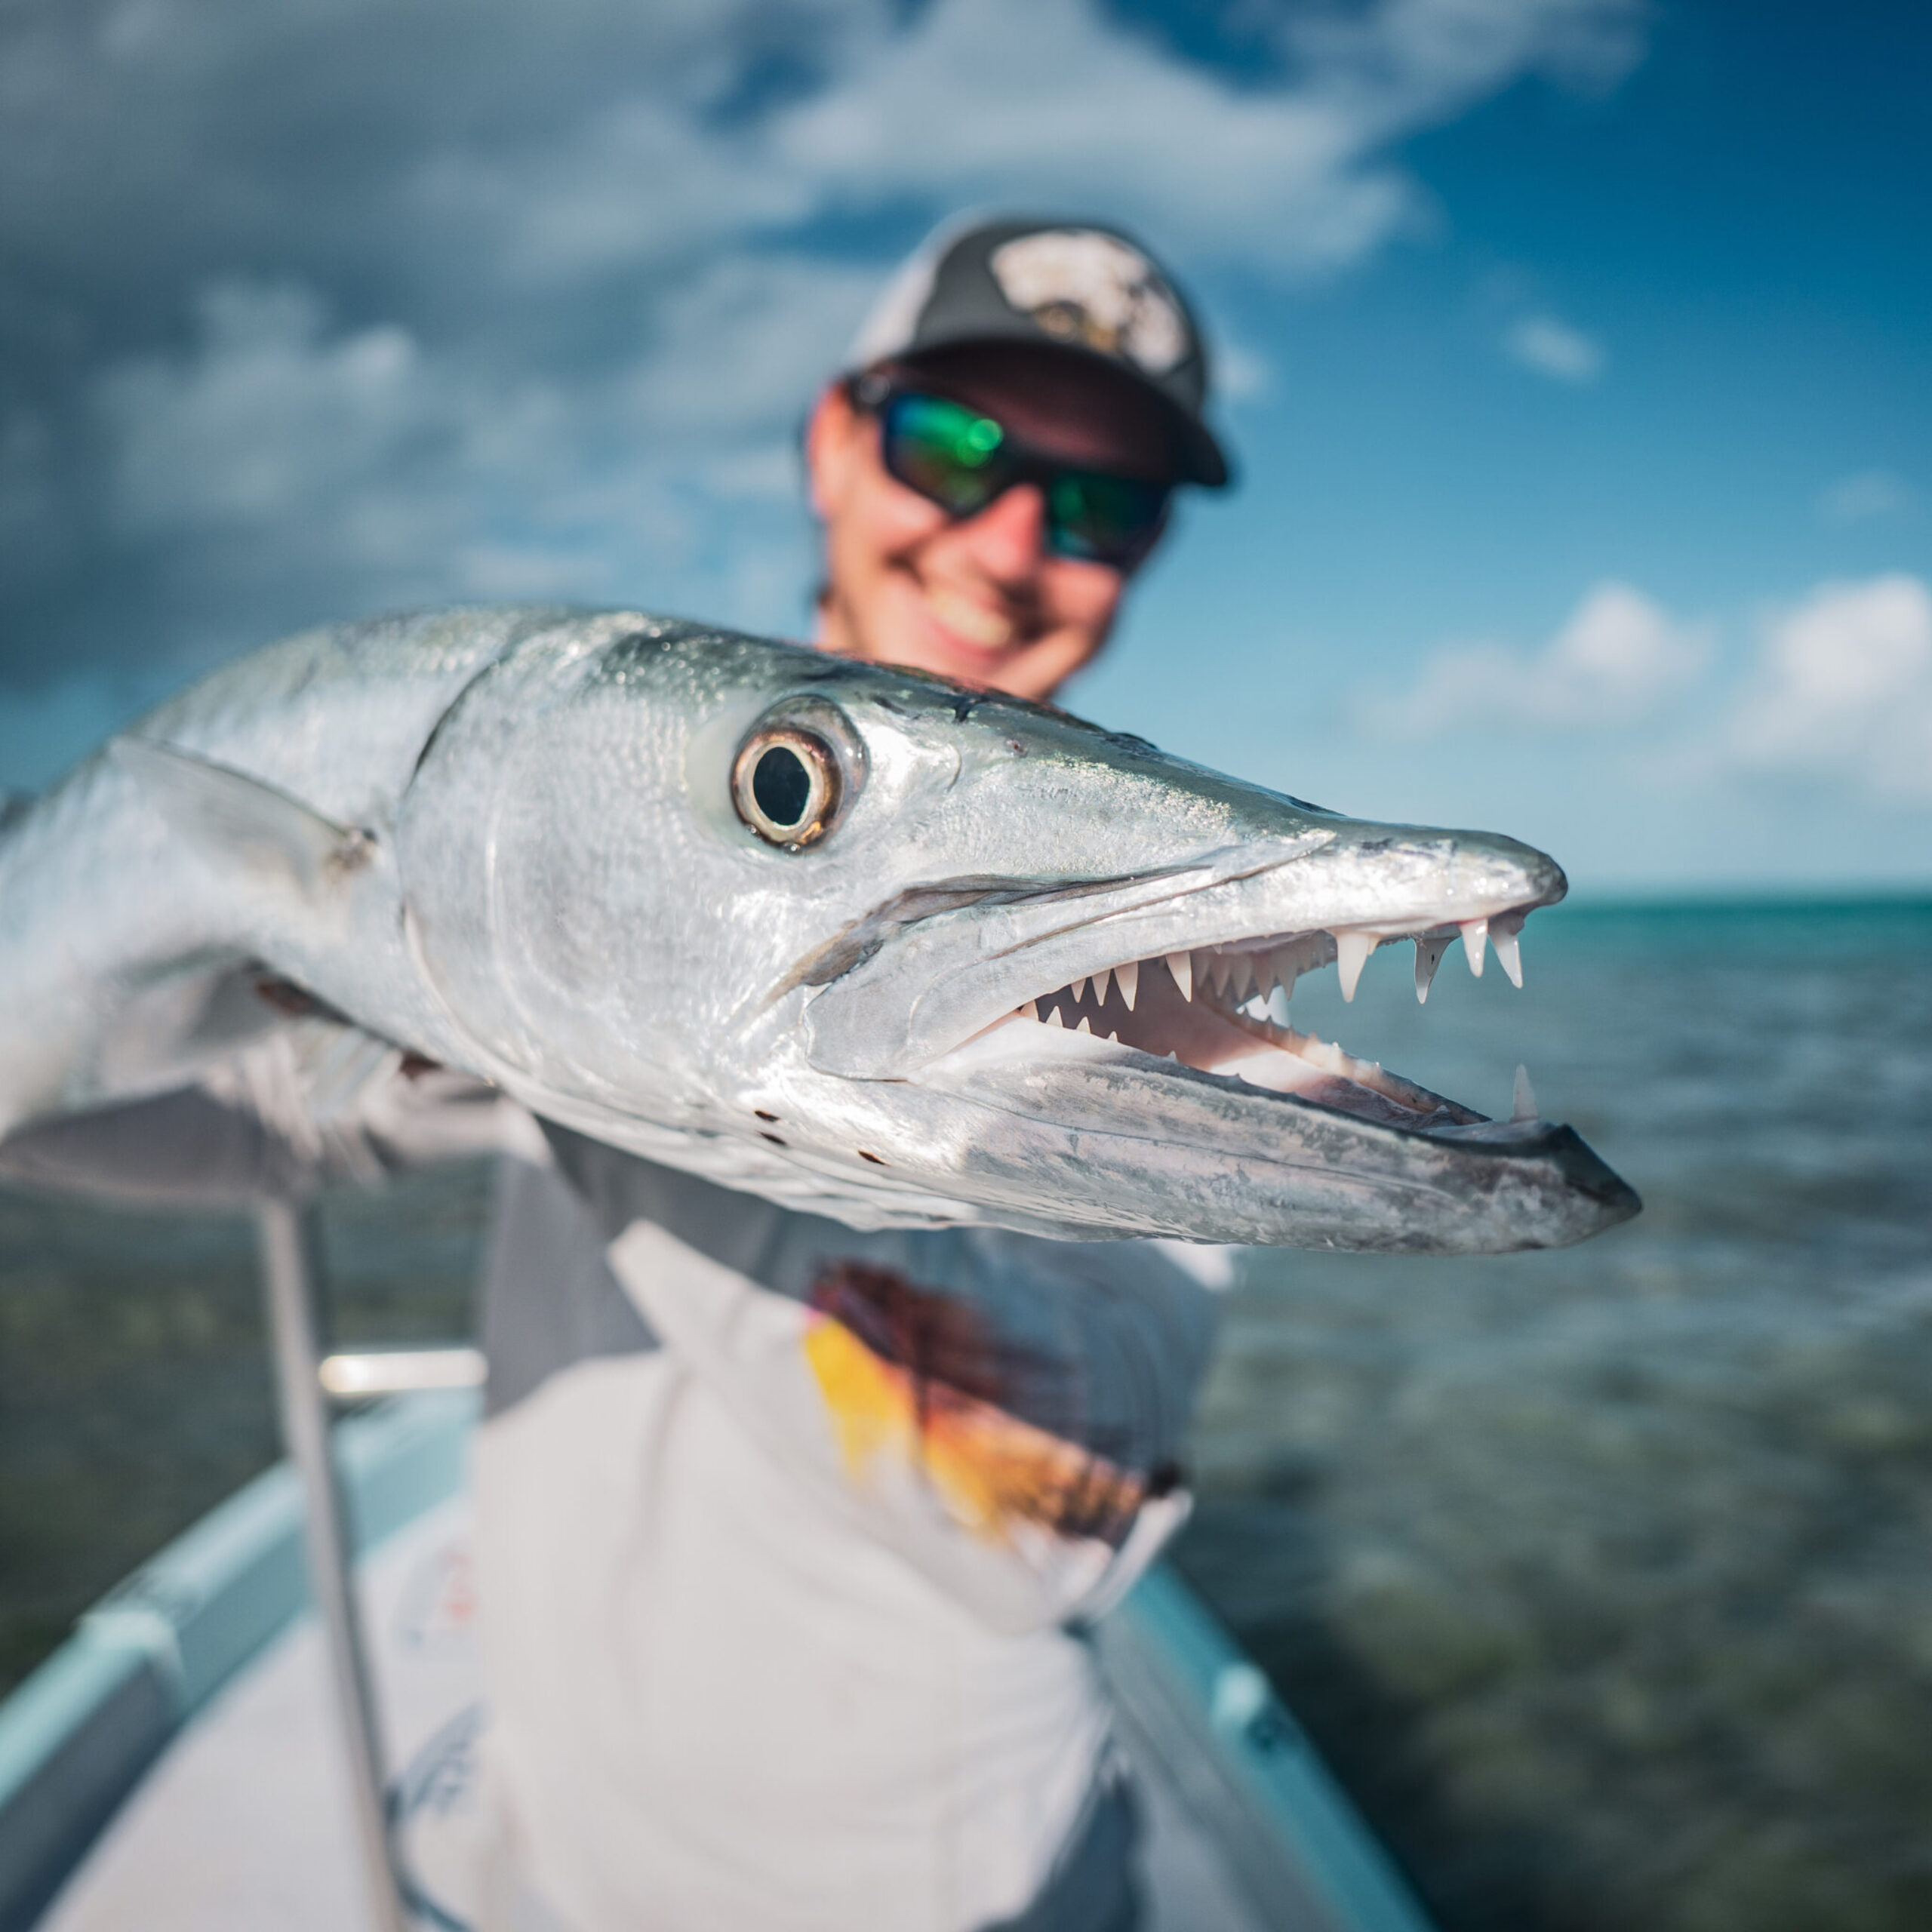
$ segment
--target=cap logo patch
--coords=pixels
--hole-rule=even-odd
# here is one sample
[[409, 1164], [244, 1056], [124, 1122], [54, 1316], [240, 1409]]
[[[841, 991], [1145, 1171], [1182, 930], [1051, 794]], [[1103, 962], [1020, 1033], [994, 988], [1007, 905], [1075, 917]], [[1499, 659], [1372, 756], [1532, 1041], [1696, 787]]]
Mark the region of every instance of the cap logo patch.
[[1164, 374], [1180, 362], [1188, 349], [1189, 331], [1177, 301], [1158, 272], [1145, 257], [1115, 237], [1091, 229], [1038, 231], [1008, 242], [992, 252], [989, 265], [1004, 297], [1014, 308], [1029, 315], [1049, 335], [1112, 357], [1129, 358], [1150, 375]]

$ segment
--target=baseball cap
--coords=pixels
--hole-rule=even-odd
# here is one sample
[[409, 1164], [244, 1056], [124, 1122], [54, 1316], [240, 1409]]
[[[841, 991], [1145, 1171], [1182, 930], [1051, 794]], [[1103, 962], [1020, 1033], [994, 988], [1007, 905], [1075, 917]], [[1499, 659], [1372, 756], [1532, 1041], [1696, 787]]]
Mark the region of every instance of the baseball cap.
[[854, 371], [952, 345], [987, 342], [1032, 343], [1088, 357], [1115, 368], [1161, 404], [1174, 432], [1180, 480], [1218, 488], [1229, 481], [1229, 463], [1204, 417], [1209, 378], [1207, 353], [1191, 309], [1172, 279], [1139, 242], [1114, 226], [1089, 221], [970, 217], [938, 228], [897, 272], [854, 339], [846, 363]]

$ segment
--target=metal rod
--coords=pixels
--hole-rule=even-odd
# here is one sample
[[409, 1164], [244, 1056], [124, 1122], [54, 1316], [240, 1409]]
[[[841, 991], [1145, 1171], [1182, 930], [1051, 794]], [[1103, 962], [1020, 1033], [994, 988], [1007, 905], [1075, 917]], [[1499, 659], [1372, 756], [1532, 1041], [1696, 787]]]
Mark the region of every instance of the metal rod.
[[258, 1206], [258, 1232], [282, 1433], [303, 1491], [306, 1545], [312, 1585], [326, 1636], [340, 1724], [350, 1762], [352, 1811], [373, 1924], [379, 1932], [408, 1932], [410, 1924], [390, 1856], [384, 1804], [385, 1767], [371, 1681], [355, 1593], [345, 1494], [331, 1451], [327, 1404], [318, 1377], [319, 1352], [315, 1300], [319, 1273], [318, 1228], [315, 1210], [272, 1198]]

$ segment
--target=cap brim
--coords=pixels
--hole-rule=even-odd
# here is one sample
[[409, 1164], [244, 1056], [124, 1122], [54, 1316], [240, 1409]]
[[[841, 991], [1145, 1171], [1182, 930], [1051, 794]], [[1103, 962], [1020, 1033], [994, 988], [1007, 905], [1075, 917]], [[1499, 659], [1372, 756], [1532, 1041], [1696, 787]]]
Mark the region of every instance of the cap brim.
[[984, 320], [955, 331], [938, 330], [899, 355], [883, 359], [915, 364], [927, 352], [984, 343], [1020, 344], [1050, 355], [1072, 358], [1109, 371], [1153, 399], [1171, 430], [1174, 466], [1170, 481], [1214, 488], [1226, 488], [1232, 480], [1231, 466], [1206, 423], [1183, 406], [1156, 381], [1127, 361], [1076, 343], [1049, 339], [1029, 317], [1014, 315], [1011, 326]]
[[1161, 395], [1159, 399], [1167, 406], [1176, 434], [1177, 454], [1181, 457], [1183, 470], [1177, 480], [1213, 488], [1226, 488], [1232, 480], [1231, 467], [1219, 444], [1205, 424]]

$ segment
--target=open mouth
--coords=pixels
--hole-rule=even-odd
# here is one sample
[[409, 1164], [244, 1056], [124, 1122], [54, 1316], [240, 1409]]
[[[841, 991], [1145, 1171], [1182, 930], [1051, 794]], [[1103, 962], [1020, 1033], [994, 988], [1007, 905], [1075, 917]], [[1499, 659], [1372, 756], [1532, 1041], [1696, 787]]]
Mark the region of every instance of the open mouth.
[[[1347, 1052], [1337, 1044], [1281, 1023], [1297, 980], [1332, 963], [1338, 966], [1345, 1000], [1351, 1000], [1370, 952], [1399, 938], [1414, 941], [1417, 998], [1423, 1001], [1442, 958], [1460, 942], [1472, 973], [1479, 976], [1491, 947], [1514, 985], [1522, 985], [1518, 937], [1526, 909], [1404, 934], [1348, 929], [1256, 937], [1118, 964], [1039, 995], [996, 1022], [972, 1044], [982, 1051], [1025, 1050], [1032, 1026], [1106, 1043], [1390, 1126], [1423, 1131], [1478, 1124], [1486, 1118]], [[1071, 1039], [1054, 1045], [1078, 1051]]]

